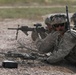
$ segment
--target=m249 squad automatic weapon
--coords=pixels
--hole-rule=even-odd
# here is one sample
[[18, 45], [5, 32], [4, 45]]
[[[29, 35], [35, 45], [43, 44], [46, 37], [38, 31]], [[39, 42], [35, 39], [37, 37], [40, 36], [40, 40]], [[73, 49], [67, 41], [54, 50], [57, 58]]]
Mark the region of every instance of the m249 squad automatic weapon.
[[36, 30], [38, 33], [41, 32], [45, 32], [47, 30], [43, 28], [45, 27], [41, 27], [43, 26], [39, 23], [35, 24], [34, 23], [34, 28], [26, 26], [21, 26], [20, 28], [18, 24], [18, 28], [8, 28], [8, 30], [17, 30], [16, 37], [16, 41], [18, 36], [18, 31], [20, 30], [26, 34], [27, 35], [29, 34], [26, 32], [30, 31], [34, 31], [36, 28]]
[[22, 53], [9, 51], [7, 52], [0, 52], [0, 54], [5, 55], [3, 56], [10, 58], [8, 57], [14, 58], [18, 58], [26, 60], [31, 59], [29, 60], [33, 60], [37, 58], [31, 54], [26, 53]]
[[38, 61], [43, 60], [47, 57], [45, 54], [41, 55], [43, 54], [33, 53], [25, 53], [15, 52], [10, 51], [6, 52], [0, 52], [0, 55], [3, 55], [7, 58], [20, 58], [22, 60], [40, 60]]

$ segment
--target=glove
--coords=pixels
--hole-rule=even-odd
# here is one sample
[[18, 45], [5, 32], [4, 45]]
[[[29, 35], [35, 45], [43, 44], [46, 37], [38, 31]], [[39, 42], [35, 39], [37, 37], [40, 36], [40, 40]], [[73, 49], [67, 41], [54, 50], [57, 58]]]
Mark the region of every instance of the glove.
[[32, 31], [31, 37], [34, 42], [38, 37], [39, 39], [38, 33], [35, 28], [34, 31]]
[[43, 39], [48, 35], [44, 32], [40, 32], [39, 35], [40, 35], [42, 39]]

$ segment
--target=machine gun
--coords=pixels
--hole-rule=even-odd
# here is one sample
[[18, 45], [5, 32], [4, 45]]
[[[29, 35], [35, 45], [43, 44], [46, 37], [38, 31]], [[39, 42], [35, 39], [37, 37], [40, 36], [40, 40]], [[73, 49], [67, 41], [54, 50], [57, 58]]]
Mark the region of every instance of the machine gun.
[[7, 58], [20, 58], [22, 60], [34, 60], [32, 61], [37, 60], [44, 60], [46, 58], [44, 57], [48, 57], [44, 54], [42, 55], [43, 54], [33, 53], [23, 53], [17, 52], [10, 51], [6, 52], [0, 52], [0, 55], [3, 55]]
[[37, 58], [31, 54], [26, 53], [22, 53], [9, 51], [7, 52], [0, 52], [0, 54], [5, 55], [3, 56], [10, 58], [8, 57], [15, 58], [25, 59], [28, 60], [28, 59], [33, 60]]
[[45, 27], [41, 27], [43, 26], [39, 23], [35, 24], [34, 23], [34, 28], [33, 28], [26, 26], [21, 26], [20, 28], [18, 24], [18, 28], [8, 28], [8, 30], [17, 30], [16, 37], [16, 41], [18, 36], [18, 31], [20, 30], [26, 34], [27, 35], [29, 34], [26, 32], [30, 31], [34, 31], [36, 29], [38, 33], [42, 31], [43, 32], [45, 32], [47, 30], [43, 28]]

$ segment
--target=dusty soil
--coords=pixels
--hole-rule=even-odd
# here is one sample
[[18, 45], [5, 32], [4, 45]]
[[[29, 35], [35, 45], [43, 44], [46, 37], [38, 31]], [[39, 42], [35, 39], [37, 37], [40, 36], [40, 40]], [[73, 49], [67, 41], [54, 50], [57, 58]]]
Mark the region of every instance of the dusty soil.
[[[29, 61], [31, 60], [27, 61], [26, 59], [23, 63], [21, 59], [16, 59], [15, 61], [19, 62], [18, 63], [18, 68], [14, 69], [3, 68], [2, 65], [2, 61], [7, 60], [7, 58], [3, 57], [0, 53], [0, 74], [3, 75], [76, 75], [76, 65], [72, 65], [66, 62], [56, 65], [53, 65], [41, 62], [42, 61], [35, 61], [37, 60], [31, 61], [33, 60]], [[35, 22], [33, 21], [21, 19], [13, 19], [15, 20], [11, 19], [6, 19], [4, 20], [0, 20], [0, 52], [14, 51], [17, 52], [17, 51], [19, 52], [23, 52], [23, 53], [27, 51], [27, 49], [25, 48], [21, 49], [23, 48], [17, 48], [20, 46], [19, 42], [20, 42], [26, 46], [30, 48], [35, 49], [35, 46], [31, 38], [31, 32], [28, 32], [29, 35], [28, 36], [24, 35], [24, 33], [20, 31], [19, 32], [17, 41], [15, 38], [16, 34], [16, 31], [14, 30], [9, 30], [6, 28], [13, 28], [18, 26], [18, 24], [20, 25], [24, 25], [33, 26], [34, 23], [38, 23], [40, 21], [35, 21]], [[41, 23], [43, 23], [42, 21]]]

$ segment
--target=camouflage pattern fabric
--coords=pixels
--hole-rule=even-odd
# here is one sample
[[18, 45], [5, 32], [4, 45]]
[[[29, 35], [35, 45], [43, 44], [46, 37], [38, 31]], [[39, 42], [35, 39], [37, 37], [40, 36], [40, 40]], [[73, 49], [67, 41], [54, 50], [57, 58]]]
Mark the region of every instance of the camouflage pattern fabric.
[[47, 17], [45, 20], [45, 24], [47, 25], [51, 25], [51, 17]]
[[32, 30], [31, 37], [34, 42], [38, 37], [39, 37], [37, 31], [35, 29], [33, 32]]
[[44, 39], [47, 35], [47, 33], [45, 32], [40, 32], [39, 34], [41, 37], [41, 39]]
[[41, 53], [47, 53], [51, 51], [52, 53], [53, 48], [54, 48], [57, 37], [55, 37], [59, 35], [59, 33], [57, 32], [53, 32], [55, 33], [51, 33], [48, 35], [47, 36], [45, 39], [40, 39], [38, 38], [35, 42], [37, 47]]
[[[62, 60], [67, 56], [69, 55], [72, 50], [75, 46], [76, 45], [76, 41], [74, 40], [76, 40], [72, 35], [70, 31], [66, 31], [68, 32], [65, 32], [64, 36], [62, 38], [61, 37], [59, 42], [58, 39], [59, 34], [60, 33], [56, 32], [52, 34], [48, 35], [48, 37], [47, 37], [43, 40], [41, 40], [37, 39], [36, 43], [37, 47], [39, 50], [40, 51], [44, 53], [47, 52], [53, 51], [51, 55], [47, 58], [47, 61], [50, 63], [54, 63], [58, 62]], [[68, 57], [67, 58], [68, 60]], [[70, 59], [69, 58], [69, 60], [70, 60]]]
[[76, 27], [76, 13], [74, 13], [71, 18], [71, 22], [73, 22], [75, 29]]
[[75, 22], [76, 20], [76, 13], [74, 13], [71, 18], [71, 21]]
[[65, 59], [74, 64], [75, 62], [76, 64], [76, 44], [75, 46], [69, 54]]
[[52, 16], [51, 21], [51, 25], [57, 24], [66, 23], [67, 21], [67, 19], [65, 15], [59, 15], [61, 14]]
[[42, 32], [38, 33], [35, 29], [35, 31], [32, 31], [31, 36], [32, 40], [34, 41], [38, 38], [44, 39], [47, 35], [47, 33], [46, 32]]
[[72, 37], [73, 35], [73, 39], [71, 43], [73, 42], [73, 44], [75, 44], [71, 51], [66, 58], [66, 59], [72, 63], [76, 63], [76, 32], [72, 31], [71, 32]]

